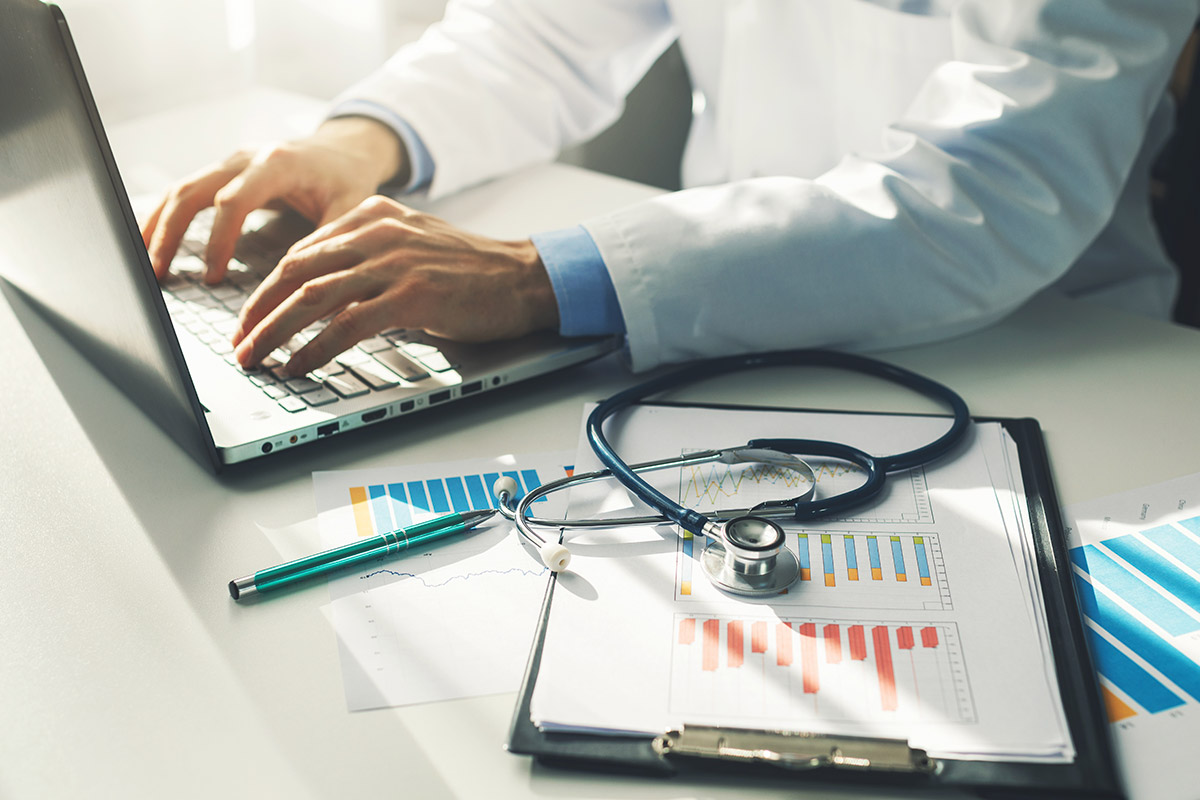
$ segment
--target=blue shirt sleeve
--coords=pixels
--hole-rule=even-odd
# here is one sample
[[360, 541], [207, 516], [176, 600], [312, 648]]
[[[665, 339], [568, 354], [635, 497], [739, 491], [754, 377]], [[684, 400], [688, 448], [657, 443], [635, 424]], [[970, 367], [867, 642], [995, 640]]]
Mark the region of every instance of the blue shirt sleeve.
[[373, 119], [391, 128], [402, 141], [407, 151], [411, 170], [409, 181], [404, 186], [390, 187], [402, 193], [411, 193], [426, 187], [432, 180], [435, 166], [431, 155], [418, 134], [406, 121], [384, 106], [366, 100], [349, 100], [335, 106], [330, 112], [329, 117], [346, 116], [361, 116]]
[[[594, 240], [582, 226], [535, 234], [531, 238], [547, 269], [558, 304], [560, 322], [559, 333], [564, 336], [585, 336], [625, 334], [625, 327], [616, 293], [606, 266]], [[402, 141], [407, 150], [411, 166], [410, 179], [403, 187], [391, 187], [403, 193], [415, 192], [427, 186], [433, 178], [435, 167], [431, 154], [415, 130], [402, 118], [386, 107], [364, 100], [350, 100], [337, 105], [330, 113], [330, 117], [352, 115], [369, 117], [390, 127]]]
[[581, 225], [570, 228], [536, 234], [531, 237], [548, 272], [558, 304], [560, 323], [559, 332], [564, 336], [577, 336], [625, 334], [625, 327], [618, 300], [612, 281], [602, 257], [592, 237]]

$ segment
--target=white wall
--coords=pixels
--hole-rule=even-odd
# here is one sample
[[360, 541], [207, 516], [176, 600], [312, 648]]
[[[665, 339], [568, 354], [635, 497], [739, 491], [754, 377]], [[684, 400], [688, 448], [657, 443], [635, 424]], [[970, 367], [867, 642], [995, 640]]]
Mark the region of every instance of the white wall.
[[109, 123], [232, 91], [254, 83], [286, 89], [327, 99], [383, 62], [398, 46], [419, 36], [424, 27], [442, 15], [445, 0], [152, 0], [60, 0], [101, 112]]

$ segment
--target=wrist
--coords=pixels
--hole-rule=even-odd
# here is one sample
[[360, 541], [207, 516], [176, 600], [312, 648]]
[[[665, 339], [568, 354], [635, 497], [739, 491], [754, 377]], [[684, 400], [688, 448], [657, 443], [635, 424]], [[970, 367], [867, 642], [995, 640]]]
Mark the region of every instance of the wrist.
[[511, 258], [519, 264], [524, 279], [519, 292], [524, 308], [524, 318], [531, 324], [531, 330], [557, 329], [559, 325], [559, 311], [556, 297], [548, 272], [537, 248], [531, 240], [527, 239], [505, 243], [509, 249]]
[[402, 140], [392, 129], [382, 123], [368, 117], [352, 116], [342, 116], [328, 119], [319, 126], [313, 137], [331, 144], [344, 152], [362, 160], [364, 167], [372, 177], [376, 186], [392, 183], [407, 184], [412, 170], [407, 151]]

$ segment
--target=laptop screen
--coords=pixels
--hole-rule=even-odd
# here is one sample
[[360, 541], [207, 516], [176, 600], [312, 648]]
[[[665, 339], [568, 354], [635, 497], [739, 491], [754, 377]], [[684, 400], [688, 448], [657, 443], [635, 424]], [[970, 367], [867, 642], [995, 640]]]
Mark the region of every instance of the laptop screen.
[[18, 0], [0, 5], [0, 275], [7, 279], [95, 365], [201, 462], [216, 464], [214, 449], [169, 322], [137, 226], [61, 12], [36, 0]]

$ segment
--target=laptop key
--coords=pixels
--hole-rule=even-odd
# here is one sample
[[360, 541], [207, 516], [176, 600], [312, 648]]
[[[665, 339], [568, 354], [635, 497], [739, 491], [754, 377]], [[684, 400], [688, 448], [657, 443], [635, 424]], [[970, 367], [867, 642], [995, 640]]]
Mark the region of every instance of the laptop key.
[[311, 406], [320, 406], [335, 402], [340, 399], [337, 395], [327, 389], [322, 388], [302, 395], [301, 398]]
[[290, 413], [295, 413], [304, 410], [310, 406], [298, 397], [293, 396], [289, 396], [278, 400], [279, 404], [282, 408]]
[[395, 349], [388, 349], [373, 353], [374, 357], [408, 381], [415, 382], [430, 376], [428, 370], [403, 354]]
[[351, 374], [343, 372], [338, 374], [326, 376], [324, 380], [324, 385], [344, 398], [356, 397], [369, 393], [369, 389], [367, 385]]
[[299, 377], [286, 380], [285, 385], [289, 391], [295, 394], [302, 394], [314, 391], [321, 388], [321, 384], [307, 377]]
[[383, 365], [373, 361], [368, 361], [360, 364], [346, 364], [347, 368], [355, 375], [373, 389], [378, 390], [394, 387], [400, 383], [400, 377]]

